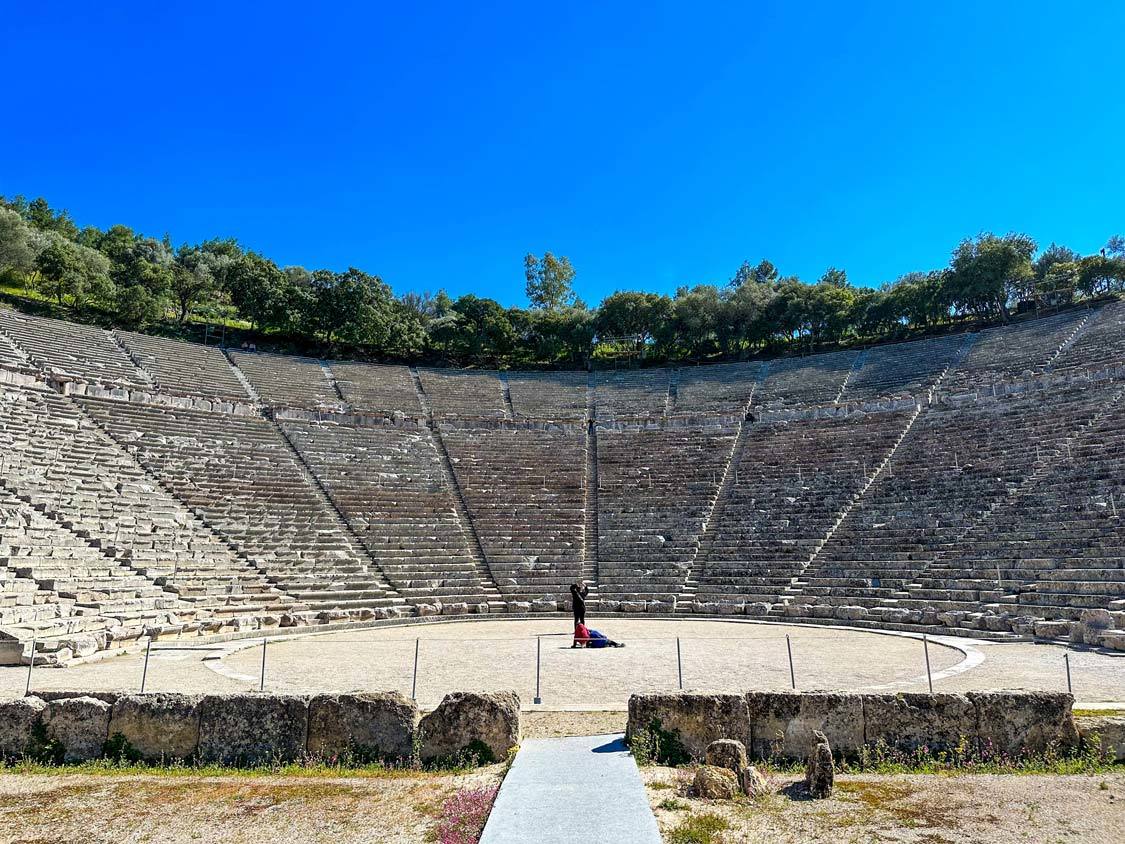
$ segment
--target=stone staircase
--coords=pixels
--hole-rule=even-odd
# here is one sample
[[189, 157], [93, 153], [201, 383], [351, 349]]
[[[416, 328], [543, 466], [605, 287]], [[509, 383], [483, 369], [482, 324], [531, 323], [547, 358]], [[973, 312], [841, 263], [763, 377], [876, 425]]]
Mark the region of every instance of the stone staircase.
[[[424, 421], [440, 458], [440, 465], [444, 483], [450, 491], [456, 515], [478, 573], [480, 586], [486, 596], [488, 604], [493, 611], [502, 611], [505, 605], [498, 585], [490, 569], [480, 541], [475, 529], [462, 491], [452, 466], [447, 448], [435, 421], [432, 410], [416, 367], [411, 367], [410, 371], [424, 417]], [[507, 410], [511, 411], [510, 394], [507, 394]]]

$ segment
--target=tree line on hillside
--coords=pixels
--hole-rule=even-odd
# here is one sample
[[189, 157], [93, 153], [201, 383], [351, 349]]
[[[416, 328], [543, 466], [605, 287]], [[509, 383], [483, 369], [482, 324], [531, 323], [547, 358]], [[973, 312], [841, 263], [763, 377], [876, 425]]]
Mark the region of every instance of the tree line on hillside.
[[830, 268], [813, 284], [783, 274], [769, 261], [744, 262], [727, 283], [684, 286], [673, 296], [624, 289], [607, 297], [595, 308], [588, 308], [573, 292], [574, 269], [566, 257], [527, 255], [523, 265], [530, 308], [505, 307], [494, 300], [469, 293], [454, 300], [444, 292], [396, 295], [379, 277], [352, 267], [342, 272], [280, 265], [228, 238], [174, 246], [169, 237], [149, 238], [123, 225], [80, 228], [65, 210], [53, 210], [43, 198], [29, 200], [0, 198], [0, 281], [49, 301], [67, 318], [164, 333], [186, 333], [187, 324], [245, 321], [255, 336], [286, 347], [381, 359], [495, 366], [584, 366], [592, 359], [625, 358], [661, 362], [737, 359], [760, 353], [802, 352], [900, 338], [969, 320], [1005, 322], [1015, 310], [1050, 309], [1125, 291], [1125, 238], [1114, 235], [1098, 253], [1084, 256], [1055, 243], [1040, 251], [1034, 239], [1022, 234], [982, 234], [958, 243], [946, 268], [909, 273], [876, 289], [851, 284], [844, 269]]

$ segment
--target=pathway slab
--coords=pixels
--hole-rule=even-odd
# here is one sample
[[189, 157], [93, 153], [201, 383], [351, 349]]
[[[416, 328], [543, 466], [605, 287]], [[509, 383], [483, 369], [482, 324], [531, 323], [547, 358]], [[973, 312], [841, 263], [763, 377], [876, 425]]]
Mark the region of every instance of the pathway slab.
[[660, 844], [661, 838], [634, 760], [626, 749], [623, 734], [524, 741], [501, 788], [481, 840], [481, 844], [627, 844]]

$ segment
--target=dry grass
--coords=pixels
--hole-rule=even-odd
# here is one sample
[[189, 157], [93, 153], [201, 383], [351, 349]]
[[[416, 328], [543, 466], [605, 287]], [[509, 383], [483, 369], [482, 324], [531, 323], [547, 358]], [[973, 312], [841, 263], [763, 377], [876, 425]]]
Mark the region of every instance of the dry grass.
[[442, 801], [464, 786], [497, 786], [505, 766], [498, 765], [465, 774], [414, 774], [382, 778], [275, 776], [178, 776], [61, 774], [0, 774], [0, 841], [27, 844], [118, 844], [123, 841], [162, 844], [222, 841], [226, 844], [258, 844], [262, 841], [415, 844], [430, 840]]
[[769, 840], [773, 844], [865, 844], [869, 842], [901, 842], [912, 844], [1007, 844], [1024, 841], [1074, 844], [1125, 841], [1125, 772], [1094, 776], [966, 775], [954, 777], [921, 775], [893, 776], [859, 775], [838, 777], [834, 797], [821, 801], [802, 799], [801, 790], [792, 788], [795, 777], [778, 778], [776, 792], [760, 799], [729, 802], [704, 801], [686, 796], [686, 772], [652, 766], [641, 770], [665, 841], [674, 841], [686, 831], [696, 829], [695, 817], [717, 815], [730, 824], [727, 829], [714, 831], [707, 840], [715, 844]]

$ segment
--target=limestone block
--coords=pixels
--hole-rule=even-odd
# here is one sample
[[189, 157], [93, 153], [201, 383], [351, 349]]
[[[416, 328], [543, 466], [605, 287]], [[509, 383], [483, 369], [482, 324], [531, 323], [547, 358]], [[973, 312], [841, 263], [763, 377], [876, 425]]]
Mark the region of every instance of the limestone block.
[[42, 716], [49, 737], [60, 743], [63, 748], [63, 762], [80, 762], [100, 758], [103, 754], [108, 732], [111, 710], [110, 704], [92, 697], [85, 696], [60, 699], [48, 702]]
[[707, 747], [705, 753], [706, 765], [729, 769], [739, 775], [749, 766], [749, 762], [745, 745], [741, 741], [730, 739], [721, 739], [710, 743]]
[[704, 799], [731, 800], [741, 792], [740, 784], [736, 773], [723, 767], [705, 765], [697, 768], [692, 785], [692, 795]]
[[412, 741], [418, 718], [418, 711], [415, 703], [396, 692], [322, 695], [313, 697], [309, 704], [307, 748], [311, 755], [323, 759], [350, 753], [359, 761], [380, 760], [396, 761], [409, 759], [412, 752]]
[[805, 787], [808, 793], [813, 799], [824, 799], [830, 797], [833, 789], [834, 779], [834, 760], [830, 742], [822, 732], [814, 731], [812, 735], [813, 746], [806, 763]]
[[1079, 622], [1082, 632], [1082, 641], [1089, 645], [1097, 645], [1103, 632], [1113, 627], [1113, 620], [1109, 611], [1104, 609], [1084, 609], [1079, 616]]
[[881, 741], [894, 750], [910, 752], [923, 747], [935, 752], [948, 751], [957, 747], [963, 737], [971, 739], [977, 732], [976, 709], [966, 696], [959, 694], [945, 694], [906, 693], [902, 694], [866, 694], [862, 696], [865, 740], [869, 746]]
[[550, 598], [539, 598], [531, 602], [531, 612], [556, 612], [558, 609], [558, 602]]
[[675, 612], [675, 601], [649, 600], [646, 605], [646, 611], [650, 613], [667, 614]]
[[750, 739], [749, 722], [745, 695], [728, 694], [681, 693], [648, 693], [631, 695], [629, 702], [627, 736], [632, 737], [655, 727], [674, 736], [689, 756], [696, 760], [704, 758], [707, 748], [712, 742], [722, 739], [733, 739], [747, 745]]
[[17, 699], [0, 701], [0, 758], [12, 759], [22, 757], [25, 753], [31, 741], [33, 728], [40, 721], [47, 706], [46, 702], [36, 696]]
[[1070, 633], [1071, 624], [1067, 621], [1036, 621], [1033, 626], [1033, 632], [1036, 637], [1050, 639], [1068, 638]]
[[743, 793], [752, 798], [765, 796], [772, 793], [772, 789], [766, 779], [755, 766], [749, 764], [739, 777], [740, 781], [740, 786]]
[[752, 602], [746, 604], [746, 608], [745, 611], [747, 615], [757, 617], [767, 616], [771, 608], [771, 604], [764, 602]]
[[423, 762], [454, 758], [466, 753], [478, 752], [481, 764], [504, 760], [510, 750], [518, 745], [521, 737], [520, 702], [517, 694], [512, 691], [489, 693], [460, 692], [448, 694], [434, 711], [422, 718], [419, 725], [421, 736], [421, 755]]
[[419, 617], [424, 617], [440, 615], [442, 611], [442, 606], [440, 602], [433, 603], [420, 603], [415, 606]]
[[202, 696], [168, 693], [121, 696], [113, 705], [109, 728], [110, 737], [120, 733], [145, 760], [155, 761], [188, 759], [195, 756], [199, 743], [199, 706]]
[[621, 601], [619, 607], [619, 611], [625, 613], [640, 613], [645, 611], [645, 601]]
[[1106, 716], [1087, 716], [1078, 720], [1077, 724], [1083, 744], [1088, 745], [1097, 740], [1103, 758], [1119, 762], [1125, 761], [1125, 716]]
[[443, 605], [442, 612], [443, 615], [464, 615], [468, 613], [468, 604], [463, 602], [457, 602]]
[[130, 693], [125, 691], [110, 690], [102, 691], [64, 690], [42, 690], [35, 692], [35, 696], [49, 703], [53, 701], [69, 698], [89, 697], [106, 702], [111, 705], [115, 703], [117, 699]]
[[1099, 637], [1098, 644], [1103, 647], [1118, 651], [1125, 651], [1125, 630], [1121, 629], [1110, 629], [1102, 632]]
[[205, 696], [199, 705], [200, 721], [199, 756], [202, 761], [226, 764], [253, 764], [297, 760], [304, 754], [306, 746], [308, 713], [308, 700], [304, 697], [285, 695], [232, 694]]
[[1073, 748], [1079, 738], [1071, 710], [1073, 703], [1072, 695], [1064, 693], [1017, 691], [997, 691], [993, 692], [970, 692], [966, 695], [976, 709], [978, 732], [978, 744], [982, 754], [989, 756], [998, 754], [1016, 757], [1041, 754], [1052, 748], [1062, 750]]
[[863, 699], [859, 694], [824, 692], [751, 692], [746, 695], [751, 734], [750, 755], [756, 759], [782, 758], [793, 761], [805, 760], [812, 749], [812, 737], [814, 730], [824, 733], [838, 753], [846, 757], [857, 756], [864, 743]]

